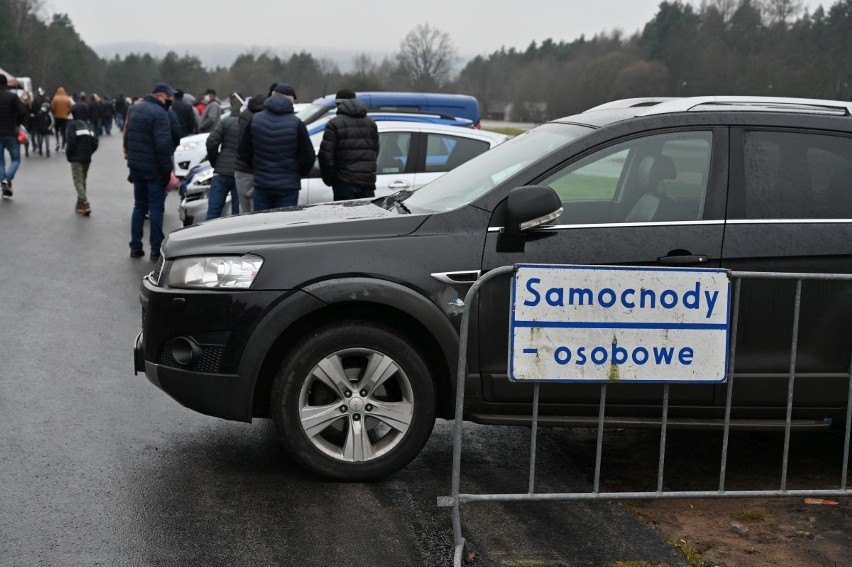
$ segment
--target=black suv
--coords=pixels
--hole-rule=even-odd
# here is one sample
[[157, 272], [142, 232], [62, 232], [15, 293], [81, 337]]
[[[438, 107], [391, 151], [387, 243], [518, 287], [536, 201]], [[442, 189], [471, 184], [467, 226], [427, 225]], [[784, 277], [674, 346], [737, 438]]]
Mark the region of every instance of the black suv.
[[[711, 267], [743, 271], [852, 273], [852, 104], [843, 102], [796, 99], [704, 97], [687, 99], [619, 101], [549, 123], [509, 140], [415, 192], [399, 192], [383, 199], [323, 204], [219, 219], [171, 233], [162, 247], [163, 259], [142, 283], [143, 329], [135, 344], [135, 367], [181, 404], [205, 414], [247, 422], [256, 417], [272, 417], [289, 452], [304, 466], [328, 478], [354, 480], [378, 479], [406, 465], [426, 443], [436, 417], [451, 418], [461, 315], [471, 309], [465, 418], [485, 424], [528, 424], [532, 386], [508, 380], [509, 277], [486, 284], [475, 305], [463, 305], [468, 286], [487, 270], [517, 263]], [[775, 425], [786, 413], [794, 284], [788, 281], [754, 280], [742, 284], [732, 415], [733, 423]], [[849, 377], [852, 285], [820, 280], [805, 288], [797, 353], [795, 423], [825, 424], [844, 418]], [[600, 387], [589, 384], [543, 385], [540, 420], [545, 425], [589, 425], [597, 422]], [[727, 384], [672, 385], [668, 418], [695, 427], [719, 426], [723, 420]], [[660, 423], [661, 384], [615, 384], [607, 392], [607, 425]]]

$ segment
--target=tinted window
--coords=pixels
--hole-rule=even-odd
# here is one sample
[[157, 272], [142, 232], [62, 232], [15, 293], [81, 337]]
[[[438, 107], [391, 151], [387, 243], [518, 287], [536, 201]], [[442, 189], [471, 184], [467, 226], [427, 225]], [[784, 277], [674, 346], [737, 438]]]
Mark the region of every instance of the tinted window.
[[789, 132], [755, 132], [745, 132], [744, 143], [745, 193], [744, 209], [746, 219], [783, 219], [852, 218], [852, 139], [843, 137]]
[[701, 218], [706, 194], [712, 145], [712, 132], [703, 131], [670, 133], [630, 140], [596, 152], [547, 177], [542, 183], [553, 188], [563, 201], [564, 213], [559, 222], [566, 224], [610, 223], [695, 220]]
[[407, 132], [386, 132], [380, 134], [379, 151], [377, 159], [377, 172], [379, 175], [386, 174], [395, 174], [405, 172], [411, 140], [411, 133]]
[[487, 142], [460, 137], [442, 134], [428, 133], [427, 138], [427, 148], [425, 172], [441, 172], [448, 171], [488, 150], [490, 146]]

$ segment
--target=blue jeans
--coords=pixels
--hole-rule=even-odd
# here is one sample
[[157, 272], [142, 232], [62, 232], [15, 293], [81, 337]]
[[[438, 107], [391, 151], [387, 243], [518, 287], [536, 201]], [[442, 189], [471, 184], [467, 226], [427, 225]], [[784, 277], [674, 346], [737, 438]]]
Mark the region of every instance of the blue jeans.
[[[0, 137], [0, 181], [5, 180], [12, 181], [20, 164], [20, 146], [16, 136]], [[6, 169], [5, 154], [8, 150], [11, 158], [11, 163], [8, 169]]]
[[219, 217], [225, 204], [226, 197], [230, 192], [231, 198], [231, 215], [239, 214], [240, 210], [238, 197], [235, 180], [234, 176], [214, 175], [208, 195], [208, 208], [206, 220], [214, 219]]
[[255, 187], [253, 201], [254, 211], [258, 211], [286, 207], [296, 206], [298, 203], [299, 190], [282, 190], [266, 189]]
[[334, 183], [332, 187], [334, 197], [334, 201], [338, 201], [355, 199], [371, 197], [375, 196], [375, 188], [364, 188], [342, 183]]
[[161, 244], [164, 238], [162, 229], [163, 225], [164, 207], [166, 195], [166, 187], [162, 181], [149, 181], [137, 172], [131, 170], [131, 179], [133, 179], [134, 193], [134, 205], [131, 220], [131, 240], [129, 244], [132, 252], [142, 250], [143, 227], [146, 211], [150, 213], [150, 253], [155, 255], [160, 253]]

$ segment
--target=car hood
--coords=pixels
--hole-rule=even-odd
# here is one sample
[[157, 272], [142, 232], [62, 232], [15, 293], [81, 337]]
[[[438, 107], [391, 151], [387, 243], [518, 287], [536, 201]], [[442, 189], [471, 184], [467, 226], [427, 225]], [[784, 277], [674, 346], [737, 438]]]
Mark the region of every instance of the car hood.
[[297, 242], [324, 242], [336, 240], [383, 238], [409, 234], [418, 228], [429, 216], [403, 214], [377, 206], [370, 199], [336, 203], [331, 202], [224, 217], [177, 230], [169, 234], [163, 245], [163, 252], [167, 258], [211, 254], [240, 254], [259, 251], [268, 247]]

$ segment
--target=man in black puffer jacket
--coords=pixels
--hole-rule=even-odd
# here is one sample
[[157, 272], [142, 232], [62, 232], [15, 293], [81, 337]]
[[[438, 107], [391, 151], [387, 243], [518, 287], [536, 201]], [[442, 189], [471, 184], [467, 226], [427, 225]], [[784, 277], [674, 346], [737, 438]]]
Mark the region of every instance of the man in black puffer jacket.
[[[245, 213], [253, 211], [253, 199], [254, 171], [252, 166], [242, 160], [238, 157], [235, 164], [234, 178], [239, 200], [240, 211]], [[239, 137], [241, 138], [246, 126], [253, 115], [264, 110], [264, 103], [267, 97], [266, 95], [258, 94], [249, 98], [245, 109], [239, 114]]]
[[286, 83], [277, 83], [272, 94], [264, 103], [264, 109], [250, 118], [240, 139], [238, 156], [244, 163], [254, 166], [254, 210], [256, 211], [297, 205], [301, 179], [309, 173], [315, 160], [315, 154], [305, 125], [294, 113], [293, 101], [296, 97], [293, 87]]
[[325, 184], [332, 187], [335, 201], [371, 197], [375, 196], [375, 187], [379, 146], [379, 138], [376, 124], [367, 114], [367, 109], [351, 89], [342, 89], [336, 94], [337, 114], [326, 126], [318, 155], [322, 178]]
[[239, 214], [240, 208], [234, 175], [239, 139], [239, 119], [238, 115], [240, 106], [239, 100], [232, 94], [231, 99], [231, 114], [218, 122], [206, 141], [208, 160], [214, 168], [214, 174], [208, 195], [208, 208], [206, 220], [214, 219], [219, 217], [225, 204], [226, 197], [231, 194], [231, 215]]

